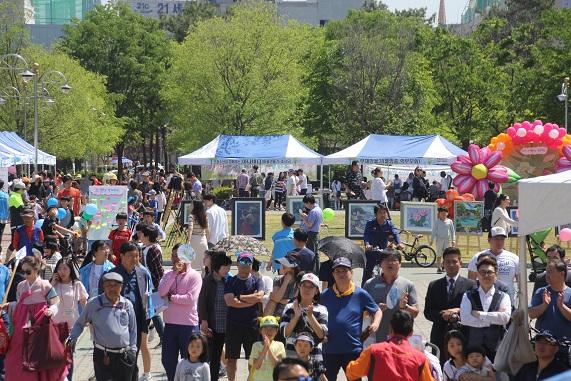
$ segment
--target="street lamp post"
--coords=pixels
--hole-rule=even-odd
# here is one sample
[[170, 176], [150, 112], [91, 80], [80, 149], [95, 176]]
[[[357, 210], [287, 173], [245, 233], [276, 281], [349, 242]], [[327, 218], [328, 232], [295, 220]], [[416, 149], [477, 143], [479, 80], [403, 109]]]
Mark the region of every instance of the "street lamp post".
[[562, 92], [558, 97], [559, 101], [564, 101], [565, 103], [564, 108], [565, 106], [565, 128], [567, 131], [568, 123], [568, 94], [569, 82], [570, 78], [569, 77], [565, 77], [562, 86]]
[[[55, 70], [46, 72], [40, 79], [40, 64], [34, 63], [33, 67], [34, 73], [30, 72], [28, 64], [24, 58], [16, 54], [8, 54], [0, 57], [0, 70], [22, 71], [20, 74], [24, 83], [24, 98], [26, 98], [27, 84], [33, 77], [34, 83], [34, 91], [33, 95], [34, 105], [34, 161], [35, 171], [38, 172], [38, 113], [39, 115], [38, 99], [46, 98], [46, 104], [51, 106], [54, 102], [51, 98], [50, 94], [45, 86], [54, 84], [59, 85], [63, 93], [67, 94], [71, 89], [64, 74]], [[8, 59], [20, 61], [25, 67], [12, 66]], [[49, 76], [59, 75], [60, 80], [49, 80]], [[26, 103], [26, 99], [24, 99], [24, 106]], [[26, 115], [23, 117], [26, 119]]]

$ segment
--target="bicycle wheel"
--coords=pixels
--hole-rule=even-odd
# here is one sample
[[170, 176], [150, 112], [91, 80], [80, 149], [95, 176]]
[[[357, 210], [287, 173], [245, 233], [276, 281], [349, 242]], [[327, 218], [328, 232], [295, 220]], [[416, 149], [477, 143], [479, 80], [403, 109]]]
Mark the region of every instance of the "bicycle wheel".
[[431, 247], [427, 245], [421, 245], [415, 250], [414, 255], [415, 260], [417, 264], [421, 267], [430, 267], [435, 263], [436, 259], [436, 254], [435, 250]]

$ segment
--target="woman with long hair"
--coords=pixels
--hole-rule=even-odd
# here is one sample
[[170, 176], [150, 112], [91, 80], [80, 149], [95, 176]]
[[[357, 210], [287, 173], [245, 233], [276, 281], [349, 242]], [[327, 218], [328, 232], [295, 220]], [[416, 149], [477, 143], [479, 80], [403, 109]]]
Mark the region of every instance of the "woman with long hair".
[[285, 172], [280, 172], [278, 178], [275, 182], [274, 191], [275, 189], [275, 195], [274, 210], [278, 210], [278, 211], [282, 209], [282, 203], [283, 203], [285, 196], [284, 198], [286, 187], [286, 179]]
[[493, 209], [491, 224], [492, 228], [497, 226], [501, 227], [505, 230], [506, 234], [510, 232], [512, 226], [518, 227], [518, 221], [513, 220], [509, 216], [506, 208], [510, 205], [510, 200], [509, 196], [505, 194], [500, 194], [497, 198], [494, 204]]
[[[56, 264], [51, 282], [60, 300], [57, 310], [53, 317], [54, 322], [67, 322], [71, 330], [80, 313], [80, 305], [83, 309], [87, 302], [88, 295], [86, 289], [79, 280], [74, 268], [74, 262], [72, 258], [62, 258]], [[73, 361], [68, 370], [67, 380], [71, 381], [73, 373]], [[73, 356], [73, 348], [72, 350], [72, 358]]]
[[53, 286], [46, 280], [39, 278], [40, 260], [34, 256], [25, 256], [21, 262], [25, 280], [19, 283], [17, 287], [17, 301], [1, 305], [1, 309], [12, 315], [12, 323], [14, 327], [14, 332], [10, 341], [10, 347], [5, 360], [5, 376], [7, 380], [29, 381], [50, 380], [58, 381], [64, 379], [67, 374], [66, 366], [61, 366], [44, 371], [34, 372], [25, 371], [23, 366], [22, 357], [24, 342], [24, 329], [34, 325], [45, 316], [52, 317], [57, 309], [59, 298]]
[[198, 200], [192, 200], [190, 208], [190, 214], [188, 217], [188, 236], [187, 243], [194, 249], [196, 256], [191, 265], [192, 268], [200, 272], [202, 270], [205, 253], [208, 248], [208, 241], [210, 237], [210, 232], [205, 208], [203, 202]]
[[294, 347], [296, 337], [303, 332], [313, 338], [315, 344], [311, 356], [318, 360], [322, 360], [321, 344], [327, 332], [328, 318], [327, 308], [320, 304], [321, 299], [321, 295], [319, 287], [319, 279], [314, 273], [306, 273], [301, 277], [298, 294], [295, 301], [286, 305], [280, 321], [280, 330], [286, 339], [286, 353], [288, 357], [296, 357], [296, 351]]

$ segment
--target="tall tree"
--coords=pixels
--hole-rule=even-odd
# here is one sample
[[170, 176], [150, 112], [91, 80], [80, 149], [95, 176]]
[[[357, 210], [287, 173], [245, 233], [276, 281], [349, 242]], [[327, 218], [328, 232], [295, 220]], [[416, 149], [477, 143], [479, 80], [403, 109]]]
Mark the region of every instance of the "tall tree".
[[216, 7], [209, 2], [201, 0], [196, 1], [189, 1], [185, 2], [181, 12], [172, 14], [168, 16], [165, 14], [160, 14], [160, 26], [169, 32], [173, 39], [179, 43], [182, 43], [189, 32], [189, 28], [194, 25], [199, 21], [209, 19], [215, 16]]
[[453, 35], [447, 30], [443, 28], [437, 28], [435, 37], [427, 47], [427, 54], [431, 55], [433, 79], [435, 84], [437, 105], [433, 110], [444, 135], [450, 134], [466, 149], [472, 140], [486, 146], [491, 137], [507, 126], [509, 115], [506, 111], [507, 83], [507, 77], [501, 66], [497, 66], [494, 58], [485, 54], [484, 49], [477, 45], [472, 38]]
[[162, 122], [156, 118], [160, 111], [161, 105], [159, 93], [163, 82], [169, 56], [169, 42], [165, 31], [159, 27], [159, 21], [144, 17], [132, 11], [126, 2], [120, 2], [114, 6], [96, 7], [96, 10], [86, 13], [84, 20], [73, 25], [64, 26], [65, 35], [61, 47], [66, 53], [78, 60], [82, 66], [91, 71], [106, 76], [107, 80], [106, 87], [114, 103], [116, 116], [124, 121], [125, 130], [121, 141], [116, 147], [120, 167], [126, 141], [134, 131], [153, 130]]
[[174, 58], [163, 92], [166, 102], [175, 139], [187, 149], [194, 148], [221, 133], [242, 135], [255, 134], [296, 133], [292, 121], [295, 117], [296, 106], [304, 89], [300, 80], [303, 68], [301, 60], [309, 48], [308, 42], [311, 31], [309, 27], [292, 24], [284, 25], [283, 21], [277, 14], [277, 6], [261, 1], [241, 2], [233, 8], [233, 13], [225, 18], [217, 17], [197, 23], [185, 41], [174, 49]]
[[314, 65], [312, 74], [307, 81], [310, 93], [305, 111], [305, 134], [312, 136], [322, 136], [333, 130], [333, 140], [326, 145], [334, 143], [349, 144], [360, 138], [372, 133], [396, 134], [407, 134], [423, 132], [431, 123], [432, 95], [433, 89], [428, 62], [421, 53], [421, 45], [431, 32], [420, 16], [423, 12], [407, 12], [405, 16], [397, 16], [385, 10], [351, 11], [345, 20], [331, 23], [327, 29], [324, 48], [318, 49], [312, 60]]

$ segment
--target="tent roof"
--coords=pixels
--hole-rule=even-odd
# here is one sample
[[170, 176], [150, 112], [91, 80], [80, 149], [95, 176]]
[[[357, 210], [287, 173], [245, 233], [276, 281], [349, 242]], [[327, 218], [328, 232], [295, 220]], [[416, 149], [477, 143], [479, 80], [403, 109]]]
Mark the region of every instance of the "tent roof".
[[571, 171], [564, 172], [528, 179], [518, 181], [518, 201], [519, 217], [518, 234], [522, 236], [553, 227], [571, 223], [571, 216], [565, 206], [571, 204]]
[[351, 164], [351, 161], [358, 160], [363, 164], [401, 165], [448, 164], [454, 162], [459, 155], [467, 154], [467, 152], [457, 147], [439, 135], [411, 136], [379, 135], [372, 134], [367, 137], [347, 148], [338, 152], [324, 157], [323, 164]]
[[[3, 131], [5, 132], [0, 132], [0, 149], [2, 155], [11, 156], [11, 162], [7, 165], [18, 164], [28, 164], [34, 162], [35, 152], [34, 147], [25, 141], [14, 132]], [[38, 164], [47, 165], [56, 165], [56, 157], [39, 150], [38, 151]], [[1, 166], [5, 166], [4, 160]]]
[[212, 141], [192, 153], [179, 157], [178, 163], [182, 165], [203, 165], [228, 164], [321, 164], [322, 156], [309, 148], [290, 135], [250, 136], [219, 135]]

